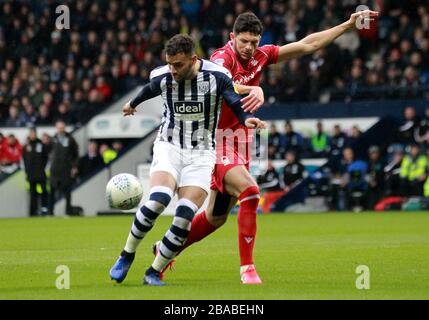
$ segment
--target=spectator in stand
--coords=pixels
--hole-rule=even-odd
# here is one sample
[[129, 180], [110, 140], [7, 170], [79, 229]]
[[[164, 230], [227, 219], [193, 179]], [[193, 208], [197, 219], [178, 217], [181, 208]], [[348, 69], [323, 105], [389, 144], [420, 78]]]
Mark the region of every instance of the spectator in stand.
[[423, 185], [426, 180], [427, 176], [427, 169], [428, 159], [426, 155], [422, 154], [419, 145], [413, 143], [410, 148], [410, 152], [406, 155], [402, 161], [400, 170], [401, 184], [402, 196], [419, 196], [423, 195]]
[[88, 145], [88, 150], [87, 154], [79, 159], [79, 168], [78, 166], [79, 176], [82, 178], [93, 172], [104, 165], [103, 159], [100, 155], [98, 151], [98, 144], [94, 141], [90, 141]]
[[[163, 63], [163, 43], [174, 33], [190, 33], [199, 45], [198, 50], [203, 58], [209, 57], [212, 50], [223, 45], [231, 30], [235, 15], [250, 9], [262, 18], [266, 25], [262, 40], [275, 44], [282, 44], [300, 40], [308, 33], [333, 26], [344, 19], [352, 9], [349, 1], [327, 1], [324, 6], [315, 0], [287, 2], [259, 0], [230, 2], [222, 0], [216, 1], [172, 1], [165, 5], [163, 1], [134, 1], [132, 8], [119, 1], [108, 1], [106, 5], [81, 0], [70, 3], [71, 29], [69, 33], [56, 30], [50, 1], [32, 1], [31, 11], [25, 1], [5, 2], [0, 3], [0, 19], [2, 26], [0, 41], [0, 91], [8, 105], [13, 98], [31, 97], [35, 111], [40, 108], [40, 93], [48, 88], [53, 93], [56, 107], [66, 97], [73, 97], [76, 90], [83, 89], [80, 85], [86, 78], [93, 82], [90, 88], [85, 91], [83, 101], [87, 102], [93, 84], [101, 93], [100, 101], [119, 98], [126, 87], [134, 89], [136, 83], [143, 84], [148, 81], [148, 71]], [[429, 82], [429, 64], [425, 58], [429, 55], [428, 11], [423, 5], [410, 11], [406, 1], [401, 4], [395, 2], [395, 15], [391, 15], [391, 4], [387, 4], [381, 9], [383, 22], [355, 33], [346, 33], [328, 48], [319, 51], [301, 63], [293, 59], [278, 65], [277, 69], [264, 71], [262, 86], [267, 89], [267, 101], [285, 102], [301, 99], [317, 101], [322, 97], [329, 99], [350, 100], [378, 98], [383, 96], [423, 98], [427, 90], [423, 85]], [[8, 110], [0, 110], [0, 123], [5, 123], [8, 116]], [[358, 55], [361, 62], [350, 65], [349, 60]], [[374, 42], [378, 32], [382, 41]], [[51, 115], [57, 110], [50, 108]], [[18, 106], [18, 114], [23, 110]]]
[[424, 115], [420, 121], [417, 128], [415, 129], [414, 134], [415, 141], [421, 145], [425, 146], [426, 151], [429, 151], [427, 148], [429, 145], [426, 143], [429, 142], [429, 108], [428, 106], [425, 110], [425, 114]]
[[327, 156], [329, 151], [330, 143], [330, 139], [328, 135], [324, 132], [323, 125], [321, 121], [318, 121], [316, 125], [316, 133], [314, 133], [311, 137], [311, 148], [312, 152], [311, 156], [317, 158], [322, 158]]
[[292, 188], [304, 178], [305, 169], [303, 165], [301, 164], [295, 151], [291, 150], [286, 152], [286, 164], [284, 168], [283, 174], [284, 190], [285, 192], [289, 192], [291, 188]]
[[102, 158], [105, 165], [107, 165], [111, 162], [116, 159], [117, 155], [118, 155], [116, 151], [110, 147], [107, 143], [104, 143], [100, 145], [99, 152]]
[[271, 145], [269, 145], [268, 148], [268, 159], [273, 160], [279, 160], [283, 159], [280, 152], [279, 152], [275, 146]]
[[120, 155], [122, 152], [124, 147], [122, 141], [118, 140], [114, 140], [116, 141], [113, 141], [112, 145], [112, 149], [118, 154], [116, 155]]
[[385, 187], [385, 196], [399, 196], [401, 193], [401, 179], [400, 177], [401, 165], [404, 155], [402, 148], [397, 148], [393, 151], [393, 155], [391, 161], [384, 167]]
[[50, 112], [50, 109], [48, 105], [44, 103], [42, 103], [39, 108], [39, 111], [37, 115], [35, 124], [38, 126], [47, 126], [52, 124], [53, 120], [53, 118]]
[[360, 137], [363, 134], [357, 125], [353, 125], [351, 131], [350, 135], [347, 140], [347, 145], [351, 147], [353, 147], [355, 143]]
[[285, 193], [281, 185], [281, 182], [279, 174], [274, 167], [272, 161], [268, 159], [268, 164], [267, 171], [262, 175], [258, 176], [257, 180], [260, 190], [264, 191], [263, 200], [262, 213], [269, 213], [271, 205]]
[[332, 169], [333, 174], [331, 182], [332, 188], [332, 195], [331, 204], [333, 208], [341, 211], [349, 209], [353, 209], [353, 206], [360, 210], [364, 207], [363, 195], [366, 192], [367, 186], [365, 179], [367, 170], [367, 165], [365, 162], [355, 159], [353, 148], [347, 147], [342, 152], [343, 156], [340, 163], [339, 167]]
[[304, 144], [303, 137], [298, 133], [294, 131], [292, 124], [290, 121], [286, 121], [285, 124], [285, 132], [283, 136], [282, 137], [281, 150], [282, 154], [286, 153], [289, 151], [294, 151], [297, 156], [301, 156], [300, 155], [303, 150]]
[[100, 93], [103, 102], [108, 102], [110, 99], [112, 94], [111, 89], [111, 88], [106, 82], [105, 78], [101, 76], [99, 76], [96, 81], [96, 90]]
[[330, 156], [332, 157], [336, 157], [341, 155], [345, 146], [346, 146], [347, 142], [347, 137], [344, 132], [343, 133], [339, 124], [334, 125], [334, 133], [330, 140]]
[[19, 115], [19, 110], [18, 106], [12, 105], [9, 109], [9, 116], [5, 124], [8, 127], [20, 127], [25, 125], [25, 124], [22, 120], [22, 119]]
[[[30, 189], [30, 199], [29, 216], [37, 216], [39, 211], [38, 208], [39, 197], [40, 195], [41, 205], [40, 213], [45, 216], [48, 212], [48, 193], [46, 187], [46, 177], [45, 170], [48, 159], [48, 150], [47, 146], [43, 144], [41, 140], [37, 138], [37, 133], [35, 128], [31, 128], [30, 131], [27, 144], [24, 147], [24, 152], [23, 157], [25, 170]], [[40, 193], [39, 195], [38, 188], [40, 188]]]
[[11, 134], [5, 139], [3, 139], [2, 146], [2, 152], [0, 160], [0, 164], [2, 173], [8, 175], [14, 172], [19, 169], [21, 159], [23, 154], [23, 150], [21, 144], [13, 134]]
[[368, 204], [368, 209], [373, 209], [379, 200], [383, 197], [383, 193], [385, 188], [384, 183], [384, 168], [385, 166], [381, 158], [381, 153], [379, 147], [374, 145], [370, 147], [368, 151], [369, 157], [368, 168], [367, 172], [368, 186], [367, 198]]
[[285, 65], [287, 66], [284, 71], [284, 75], [281, 79], [281, 84], [285, 89], [284, 97], [283, 101], [299, 101], [305, 99], [304, 91], [305, 87], [305, 83], [307, 79], [304, 72], [303, 73], [300, 65], [300, 61], [297, 59], [292, 59]]
[[50, 189], [51, 189], [49, 205], [49, 214], [54, 216], [54, 207], [59, 194], [63, 194], [66, 200], [66, 215], [73, 215], [73, 212], [71, 202], [71, 192], [74, 181], [77, 174], [78, 156], [78, 146], [72, 135], [66, 132], [66, 124], [60, 120], [56, 122], [56, 133], [52, 140], [50, 155], [50, 161], [51, 165], [50, 170]]
[[423, 187], [424, 188], [423, 191], [424, 197], [429, 198], [429, 177], [428, 177]]
[[272, 159], [276, 158], [277, 159], [282, 158], [280, 154], [281, 150], [281, 146], [282, 138], [280, 133], [278, 132], [277, 127], [273, 122], [270, 126], [270, 130], [268, 138], [268, 146], [273, 148], [274, 151], [272, 151], [273, 155], [272, 154]]
[[35, 109], [30, 100], [26, 95], [22, 99], [21, 104], [22, 102], [23, 109], [20, 114], [21, 121], [27, 126], [33, 126], [36, 121], [37, 117], [37, 115]]
[[397, 135], [397, 142], [402, 144], [406, 146], [416, 142], [414, 138], [414, 132], [418, 127], [420, 120], [416, 113], [415, 108], [411, 106], [407, 106], [404, 110], [404, 120], [403, 124], [399, 127]]
[[63, 101], [65, 102], [60, 103], [58, 107], [56, 119], [56, 121], [62, 121], [67, 125], [69, 125], [75, 123], [75, 121], [72, 114], [70, 113], [69, 108], [69, 102], [67, 101]]

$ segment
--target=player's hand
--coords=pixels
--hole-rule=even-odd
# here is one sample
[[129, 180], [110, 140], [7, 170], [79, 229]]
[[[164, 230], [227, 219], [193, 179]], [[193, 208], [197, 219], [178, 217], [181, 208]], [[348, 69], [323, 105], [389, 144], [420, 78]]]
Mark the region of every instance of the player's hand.
[[137, 111], [136, 109], [131, 107], [129, 102], [128, 102], [123, 106], [122, 110], [123, 112], [123, 116], [130, 116], [134, 115], [135, 111], [136, 113]]
[[250, 129], [265, 129], [267, 126], [266, 122], [263, 121], [258, 118], [247, 118], [245, 122], [246, 127]]
[[348, 21], [350, 28], [357, 28], [361, 25], [363, 26], [365, 22], [374, 20], [375, 18], [379, 16], [379, 12], [370, 10], [362, 10], [364, 11], [359, 11], [355, 13], [353, 13]]
[[253, 114], [263, 105], [264, 101], [264, 94], [262, 88], [256, 86], [251, 88], [251, 90], [249, 94], [240, 101], [244, 104], [243, 105], [242, 107], [245, 112], [249, 112]]

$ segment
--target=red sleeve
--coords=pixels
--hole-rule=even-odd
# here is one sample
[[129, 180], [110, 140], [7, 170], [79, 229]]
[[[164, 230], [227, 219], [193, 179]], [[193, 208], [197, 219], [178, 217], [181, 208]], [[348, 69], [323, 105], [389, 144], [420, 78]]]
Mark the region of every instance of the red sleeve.
[[14, 149], [13, 149], [10, 147], [9, 146], [6, 150], [6, 156], [7, 160], [13, 163], [18, 163], [20, 160], [22, 156], [23, 152], [22, 146], [17, 142]]
[[224, 51], [226, 50], [216, 50], [212, 55], [210, 59], [213, 62], [219, 65], [224, 67], [230, 71], [231, 73], [234, 63], [234, 62], [231, 56]]
[[267, 64], [276, 64], [278, 60], [279, 50], [280, 47], [276, 45], [265, 45], [259, 48], [268, 56], [268, 60]]

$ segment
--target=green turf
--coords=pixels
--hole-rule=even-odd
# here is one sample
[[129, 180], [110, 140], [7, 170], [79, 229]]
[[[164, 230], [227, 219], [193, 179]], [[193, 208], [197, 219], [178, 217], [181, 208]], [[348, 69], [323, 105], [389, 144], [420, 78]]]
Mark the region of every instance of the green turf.
[[[152, 231], [143, 242], [127, 279], [120, 285], [112, 283], [107, 275], [109, 270], [123, 246], [132, 220], [129, 215], [124, 217], [8, 219], [0, 221], [0, 299], [429, 299], [429, 213], [348, 213], [339, 214], [327, 213], [323, 214], [275, 214], [258, 217], [258, 235], [255, 251], [257, 267], [264, 284], [260, 286], [244, 286], [239, 283], [236, 216], [232, 216], [226, 225], [204, 241], [193, 246], [180, 256], [173, 273], [168, 272], [166, 279], [168, 286], [160, 288], [141, 286], [142, 275], [153, 259], [150, 250], [151, 243], [162, 236], [171, 221], [171, 217], [161, 217]], [[357, 276], [355, 272], [357, 265], [367, 265], [370, 270], [370, 290], [357, 290], [355, 284]], [[67, 265], [70, 269], [70, 290], [58, 290], [55, 286], [57, 275], [55, 271], [58, 265]]]

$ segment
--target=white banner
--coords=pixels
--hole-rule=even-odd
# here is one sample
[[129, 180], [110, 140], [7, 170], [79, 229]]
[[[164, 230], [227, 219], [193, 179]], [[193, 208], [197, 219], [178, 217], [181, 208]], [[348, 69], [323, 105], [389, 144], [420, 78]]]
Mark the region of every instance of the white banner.
[[160, 121], [158, 118], [147, 116], [143, 114], [137, 114], [133, 116], [125, 117], [118, 113], [106, 114], [99, 115], [92, 119], [88, 126], [88, 139], [105, 139], [128, 138], [141, 138], [149, 133], [159, 125]]

